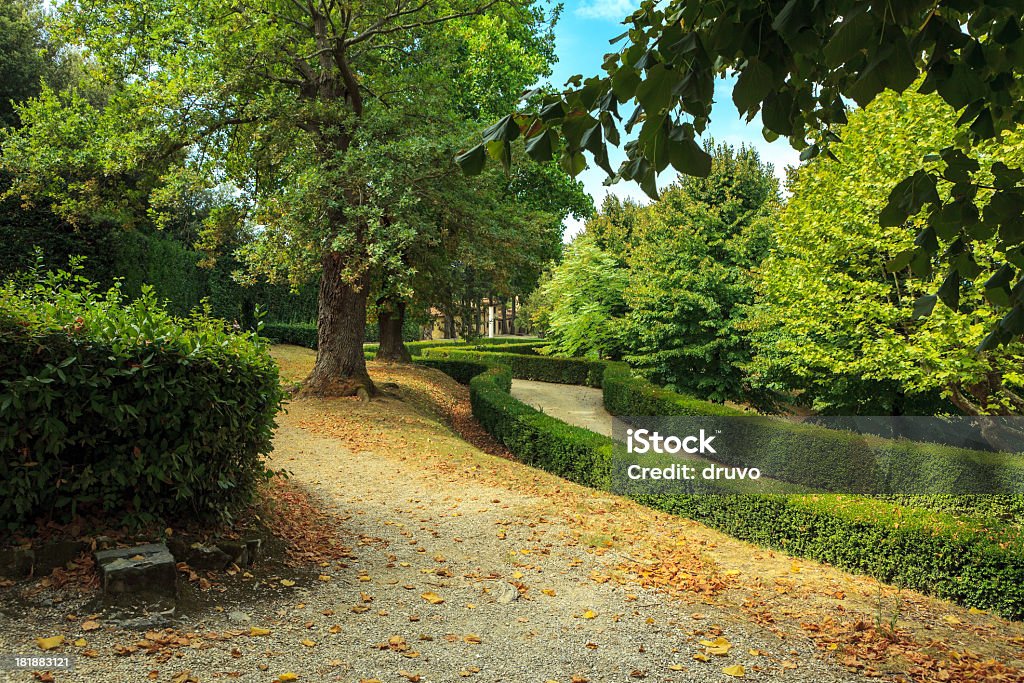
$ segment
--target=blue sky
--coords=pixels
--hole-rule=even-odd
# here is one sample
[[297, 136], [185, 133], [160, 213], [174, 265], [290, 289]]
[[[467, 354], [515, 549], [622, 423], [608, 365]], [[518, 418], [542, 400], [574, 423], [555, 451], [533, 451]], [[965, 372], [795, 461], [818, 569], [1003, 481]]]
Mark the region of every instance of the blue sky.
[[[551, 82], [560, 88], [568, 78], [576, 74], [587, 76], [602, 74], [601, 66], [604, 54], [620, 47], [610, 45], [609, 40], [625, 31], [621, 20], [639, 6], [640, 0], [566, 0], [564, 12], [556, 28], [556, 50], [559, 61], [555, 66]], [[798, 164], [798, 153], [783, 139], [770, 144], [762, 138], [760, 120], [756, 117], [749, 125], [738, 114], [731, 100], [732, 78], [717, 81], [715, 99], [716, 103], [706, 135], [736, 146], [744, 143], [757, 149], [763, 160], [773, 164], [780, 179], [784, 177], [785, 166]], [[598, 205], [606, 194], [610, 192], [621, 197], [629, 196], [645, 202], [647, 198], [635, 183], [623, 181], [609, 187], [602, 185], [606, 174], [595, 166], [584, 171], [579, 178]], [[567, 222], [566, 239], [570, 239], [582, 229], [582, 224], [570, 218]], [[612, 168], [617, 167], [624, 155], [621, 151], [611, 150]], [[667, 172], [659, 180], [659, 186], [663, 186], [674, 178]]]

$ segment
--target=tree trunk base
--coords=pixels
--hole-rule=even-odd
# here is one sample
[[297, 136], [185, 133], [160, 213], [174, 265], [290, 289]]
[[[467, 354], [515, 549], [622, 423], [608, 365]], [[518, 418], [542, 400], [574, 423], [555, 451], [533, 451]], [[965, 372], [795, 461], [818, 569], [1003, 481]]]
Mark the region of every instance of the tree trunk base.
[[301, 398], [313, 397], [318, 398], [327, 398], [359, 396], [362, 400], [367, 401], [376, 394], [376, 389], [368, 374], [365, 378], [359, 377], [349, 377], [329, 379], [321, 379], [310, 375], [304, 382], [297, 395]]

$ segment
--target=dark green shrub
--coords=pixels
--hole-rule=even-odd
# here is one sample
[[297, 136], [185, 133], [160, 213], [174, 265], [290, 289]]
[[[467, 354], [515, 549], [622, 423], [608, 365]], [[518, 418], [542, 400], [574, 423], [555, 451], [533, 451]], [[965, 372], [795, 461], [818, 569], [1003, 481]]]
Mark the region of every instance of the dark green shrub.
[[276, 366], [264, 344], [252, 334], [231, 334], [224, 323], [198, 312], [186, 320], [170, 317], [147, 287], [140, 299], [128, 303], [115, 288], [101, 296], [89, 285], [61, 273], [25, 289], [8, 282], [0, 288], [0, 524], [13, 527], [43, 515], [65, 520], [79, 513], [102, 513], [118, 522], [134, 524], [185, 516], [226, 516], [251, 499], [258, 482], [269, 476], [262, 457], [272, 450], [271, 437], [282, 398]]
[[601, 388], [602, 378], [606, 365], [604, 361], [511, 353], [502, 353], [443, 348], [425, 348], [422, 353], [423, 357], [482, 362], [489, 364], [499, 364], [507, 366], [515, 378], [556, 383], [583, 385]]

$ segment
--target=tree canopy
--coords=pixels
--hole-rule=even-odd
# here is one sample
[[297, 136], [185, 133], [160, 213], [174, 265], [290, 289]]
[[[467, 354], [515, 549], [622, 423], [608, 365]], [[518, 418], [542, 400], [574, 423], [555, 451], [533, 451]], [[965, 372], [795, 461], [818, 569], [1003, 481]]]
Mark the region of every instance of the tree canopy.
[[[564, 92], [545, 96], [538, 105], [505, 117], [484, 132], [484, 141], [458, 156], [465, 172], [479, 172], [488, 156], [508, 164], [510, 142], [523, 136], [533, 159], [546, 160], [557, 154], [564, 169], [576, 175], [587, 165], [585, 153], [614, 179], [635, 180], [650, 196], [657, 196], [656, 175], [671, 165], [682, 174], [707, 175], [711, 161], [694, 138], [704, 132], [712, 115], [716, 76], [734, 75], [732, 103], [749, 121], [759, 115], [767, 140], [785, 136], [806, 161], [822, 153], [830, 157], [852, 105], [865, 106], [886, 89], [901, 93], [916, 83], [919, 93], [936, 93], [957, 112], [956, 134], [941, 147], [930, 149], [893, 188], [878, 218], [884, 226], [902, 225], [915, 215], [924, 217], [917, 240], [890, 266], [894, 272], [910, 264], [916, 276], [927, 277], [938, 261], [949, 263], [965, 254], [969, 259], [980, 241], [995, 233], [1005, 258], [988, 271], [989, 303], [1000, 310], [1000, 318], [978, 348], [992, 348], [1024, 333], [1024, 170], [1001, 162], [988, 174], [979, 174], [979, 148], [1024, 123], [1024, 33], [1019, 3], [1002, 0], [907, 0], [902, 2], [850, 0], [729, 0], [710, 2], [645, 0], [625, 21], [628, 29], [613, 42], [622, 46], [604, 58], [605, 75], [570, 79]], [[633, 137], [625, 144], [626, 160], [613, 171], [606, 146], [620, 144], [620, 104], [634, 105], [624, 130]], [[957, 310], [963, 272], [952, 267], [937, 292], [944, 304]]]
[[[897, 226], [880, 226], [874, 218], [884, 206], [889, 192], [928, 150], [947, 145], [956, 136], [956, 112], [936, 95], [886, 92], [866, 107], [851, 113], [849, 123], [842, 128], [843, 143], [834, 147], [836, 159], [820, 157], [797, 171], [789, 187], [791, 194], [775, 234], [775, 247], [762, 266], [758, 285], [760, 296], [751, 323], [755, 354], [747, 369], [753, 381], [773, 391], [799, 395], [800, 400], [817, 411], [839, 414], [929, 414], [951, 408], [939, 400], [944, 395], [964, 414], [1020, 414], [1022, 345], [1017, 341], [977, 355], [974, 351], [998, 317], [985, 302], [986, 273], [1002, 260], [996, 235], [978, 243], [973, 262], [962, 256], [951, 264], [938, 265], [927, 278], [915, 278], [909, 265], [893, 270], [892, 260], [912, 247], [923, 217]], [[996, 163], [1024, 162], [1020, 133], [1004, 136], [1002, 145], [988, 145], [979, 156], [985, 173]], [[936, 305], [929, 291], [946, 280], [955, 268], [963, 282], [958, 311]]]
[[471, 135], [476, 116], [489, 116], [514, 102], [525, 87], [547, 72], [552, 56], [551, 15], [526, 0], [472, 0], [365, 2], [270, 0], [203, 0], [185, 5], [174, 0], [65, 2], [53, 30], [86, 53], [88, 72], [81, 87], [63, 93], [49, 87], [19, 111], [24, 127], [4, 140], [3, 165], [15, 176], [11, 195], [52, 198], [56, 210], [73, 220], [102, 217], [126, 226], [162, 223], [186, 195], [200, 191], [216, 194], [222, 202], [207, 212], [205, 245], [242, 230], [247, 242], [241, 253], [250, 272], [289, 277], [293, 284], [320, 276], [318, 361], [306, 388], [319, 394], [373, 390], [362, 356], [363, 325], [370, 291], [408, 292], [405, 280], [428, 266], [415, 260], [440, 238], [437, 208], [451, 201], [452, 154]]

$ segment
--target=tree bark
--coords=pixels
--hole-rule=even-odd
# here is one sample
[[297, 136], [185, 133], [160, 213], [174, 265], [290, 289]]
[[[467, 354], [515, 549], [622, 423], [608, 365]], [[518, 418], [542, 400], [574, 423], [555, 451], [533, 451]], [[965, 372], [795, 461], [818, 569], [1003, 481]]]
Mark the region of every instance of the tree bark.
[[376, 356], [377, 360], [400, 363], [411, 363], [411, 356], [402, 339], [402, 331], [405, 319], [406, 302], [394, 302], [389, 300], [384, 302], [378, 313], [379, 336], [380, 340]]
[[327, 396], [360, 396], [367, 399], [376, 392], [368, 373], [363, 352], [368, 291], [368, 276], [363, 276], [354, 282], [349, 282], [342, 278], [342, 254], [329, 251], [322, 260], [323, 270], [318, 297], [318, 346], [315, 366], [304, 382], [302, 395]]

